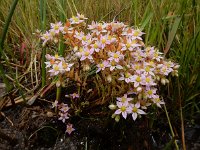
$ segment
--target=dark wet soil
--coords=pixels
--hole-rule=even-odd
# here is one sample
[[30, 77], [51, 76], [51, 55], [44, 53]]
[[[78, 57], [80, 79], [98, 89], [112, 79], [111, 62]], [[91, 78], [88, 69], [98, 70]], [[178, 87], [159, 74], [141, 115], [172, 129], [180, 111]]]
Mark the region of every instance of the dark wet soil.
[[[73, 117], [70, 122], [73, 123], [75, 130], [70, 136], [65, 131], [65, 124], [58, 120], [53, 110], [50, 109], [50, 106], [46, 105], [24, 106], [19, 105], [14, 108], [9, 108], [3, 111], [4, 116], [1, 115], [0, 120], [0, 150], [145, 150], [174, 149], [173, 144], [170, 144], [171, 138], [168, 126], [161, 123], [150, 129], [148, 126], [149, 123], [147, 118], [142, 118], [138, 121], [134, 122], [131, 120], [126, 121], [121, 120], [118, 124], [108, 116], [103, 116], [99, 115], [93, 116], [85, 116]], [[200, 128], [197, 124], [196, 126], [188, 126], [185, 131], [188, 150], [196, 150], [200, 149]], [[181, 142], [177, 139], [180, 146]]]

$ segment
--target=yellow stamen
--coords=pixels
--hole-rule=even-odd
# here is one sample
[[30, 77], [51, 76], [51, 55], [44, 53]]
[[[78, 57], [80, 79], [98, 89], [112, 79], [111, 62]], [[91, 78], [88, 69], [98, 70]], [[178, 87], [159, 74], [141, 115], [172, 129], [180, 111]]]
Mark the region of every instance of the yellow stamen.
[[58, 71], [59, 69], [58, 65], [57, 67], [56, 65], [54, 68], [55, 71]]
[[138, 41], [134, 40], [133, 39], [132, 44], [136, 44], [137, 42]]
[[140, 35], [139, 34], [139, 31], [135, 31], [133, 35], [136, 36]]
[[126, 98], [124, 97], [122, 97], [121, 100], [123, 103], [126, 102]]
[[129, 78], [130, 77], [130, 73], [126, 72], [125, 75], [126, 78]]
[[141, 78], [138, 76], [136, 79], [137, 82], [141, 82]]
[[83, 52], [83, 48], [81, 48], [83, 47], [79, 48], [79, 52]]
[[150, 67], [148, 65], [145, 69], [146, 72], [150, 72]]
[[57, 54], [55, 54], [55, 58], [58, 59], [59, 57], [59, 55]]
[[99, 47], [98, 46], [95, 42], [94, 47], [95, 49]]
[[147, 93], [150, 95], [154, 94], [153, 93], [152, 90], [149, 90]]
[[73, 16], [72, 19], [75, 21], [73, 22], [78, 22], [79, 20], [79, 18]]
[[115, 61], [112, 61], [111, 64], [111, 66], [115, 66], [116, 65]]
[[121, 109], [122, 112], [125, 112], [126, 111], [126, 107], [124, 106], [122, 106]]
[[103, 38], [102, 41], [103, 45], [106, 41], [106, 39]]
[[82, 39], [84, 41], [86, 41], [86, 36], [83, 36]]
[[113, 39], [112, 38], [109, 34], [108, 39], [109, 40]]
[[102, 68], [104, 67], [104, 64], [101, 64], [99, 65], [101, 69]]
[[149, 83], [151, 80], [148, 76], [146, 79], [146, 83], [147, 81]]
[[50, 37], [48, 35], [45, 35], [43, 36], [46, 40]]
[[56, 24], [54, 27], [54, 30], [58, 30], [59, 28], [58, 24], [57, 26]]
[[113, 56], [115, 58], [119, 58], [119, 55], [115, 53]]
[[85, 56], [89, 56], [90, 53], [87, 51], [83, 54], [85, 54]]
[[62, 63], [62, 67], [65, 69], [69, 66], [65, 63]]
[[130, 48], [131, 46], [130, 42], [129, 44], [128, 42], [126, 45], [127, 48]]
[[135, 69], [138, 70], [140, 69], [140, 66], [139, 65], [135, 65]]
[[161, 102], [160, 101], [160, 98], [156, 98], [155, 101], [157, 103]]
[[137, 107], [133, 107], [132, 112], [135, 112], [133, 113], [137, 112], [138, 108]]

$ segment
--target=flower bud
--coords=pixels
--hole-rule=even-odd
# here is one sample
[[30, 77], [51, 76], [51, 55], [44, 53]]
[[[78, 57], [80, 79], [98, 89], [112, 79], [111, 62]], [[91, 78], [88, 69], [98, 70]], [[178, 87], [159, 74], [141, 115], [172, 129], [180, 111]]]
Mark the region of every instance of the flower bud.
[[140, 94], [142, 93], [138, 94], [138, 98], [139, 100], [142, 99], [142, 94]]
[[160, 76], [156, 76], [156, 78], [159, 82], [160, 80]]
[[178, 70], [174, 70], [172, 73], [173, 76], [177, 76], [178, 78]]
[[61, 82], [61, 86], [63, 87], [67, 86], [65, 84], [65, 82]]
[[116, 116], [116, 114], [112, 114], [112, 116], [110, 117], [115, 118]]
[[45, 57], [48, 61], [49, 60], [51, 59], [51, 55], [47, 54], [46, 53]]
[[112, 79], [111, 75], [108, 75], [107, 78], [106, 78], [109, 83], [113, 80]]
[[90, 66], [87, 64], [83, 66], [83, 71], [87, 71], [90, 70]]
[[137, 87], [136, 91], [137, 89], [137, 93], [138, 92], [142, 91], [142, 88], [141, 87]]
[[56, 83], [56, 87], [60, 87], [61, 83], [62, 82], [58, 81]]
[[74, 52], [77, 52], [78, 50], [78, 46], [75, 46], [73, 49]]
[[118, 122], [119, 122], [120, 118], [120, 116], [118, 114], [115, 118], [115, 121]]
[[143, 94], [143, 99], [146, 100], [147, 100], [147, 95], [145, 94]]
[[164, 86], [166, 84], [166, 80], [163, 78], [162, 77], [161, 82]]
[[49, 111], [46, 113], [47, 117], [53, 117], [54, 113], [53, 115], [53, 112]]
[[168, 78], [167, 80], [166, 78], [165, 80], [168, 85], [169, 81]]
[[174, 69], [178, 69], [180, 66], [181, 65], [176, 65], [175, 64]]
[[76, 57], [80, 58], [81, 57], [81, 53], [80, 52], [76, 52], [75, 55]]
[[54, 42], [57, 43], [58, 43], [58, 38], [54, 38]]
[[110, 104], [109, 107], [111, 110], [115, 110], [117, 108], [116, 105], [112, 104]]
[[47, 42], [43, 42], [42, 47], [45, 47]]
[[157, 68], [161, 68], [163, 65], [164, 64], [159, 64], [158, 63]]

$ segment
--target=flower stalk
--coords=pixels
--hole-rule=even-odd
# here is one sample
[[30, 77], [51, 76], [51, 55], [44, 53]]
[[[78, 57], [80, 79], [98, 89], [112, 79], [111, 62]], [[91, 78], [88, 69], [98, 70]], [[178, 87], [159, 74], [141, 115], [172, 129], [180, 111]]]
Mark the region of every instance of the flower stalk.
[[[61, 57], [62, 56], [64, 55], [64, 51], [65, 47], [63, 40], [62, 35], [60, 37], [58, 49], [58, 53]], [[58, 86], [60, 87], [57, 87], [56, 95], [56, 99], [58, 102], [59, 104], [60, 102], [60, 98], [61, 94], [62, 86]], [[61, 21], [64, 22], [65, 20], [65, 16], [63, 12], [62, 13], [61, 8], [59, 13]], [[65, 3], [64, 0], [60, 0], [60, 3], [61, 7], [64, 7]], [[60, 76], [59, 80], [61, 81], [62, 76], [61, 78]], [[62, 10], [64, 10], [63, 8]]]
[[[164, 108], [167, 118], [170, 129], [172, 136], [172, 138], [175, 138], [175, 136], [171, 123], [167, 110], [165, 105], [164, 103]], [[174, 145], [175, 143], [176, 150], [179, 150], [179, 148], [176, 140], [174, 140]]]

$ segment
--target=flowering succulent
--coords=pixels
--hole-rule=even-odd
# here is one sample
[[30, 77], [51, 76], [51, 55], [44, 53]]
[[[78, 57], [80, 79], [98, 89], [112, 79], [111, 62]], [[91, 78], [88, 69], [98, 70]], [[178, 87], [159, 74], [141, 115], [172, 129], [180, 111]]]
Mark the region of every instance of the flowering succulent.
[[[78, 14], [67, 20], [66, 24], [59, 23], [51, 24], [51, 29], [42, 35], [43, 45], [52, 40], [58, 39], [60, 34], [63, 35], [64, 42], [70, 47], [71, 53], [66, 53], [67, 57], [71, 57], [75, 59], [70, 62], [60, 56], [52, 56], [48, 54], [46, 56], [47, 60], [46, 65], [50, 73], [50, 76], [60, 76], [69, 78], [72, 80], [77, 82], [77, 85], [85, 87], [87, 81], [87, 75], [84, 71], [92, 71], [91, 67], [96, 68], [94, 77], [90, 79], [95, 83], [95, 88], [99, 91], [104, 90], [97, 95], [102, 97], [103, 101], [98, 103], [99, 104], [109, 103], [109, 97], [116, 99], [116, 105], [109, 106], [114, 113], [115, 120], [119, 120], [121, 114], [125, 120], [131, 114], [134, 121], [139, 116], [147, 113], [147, 108], [152, 105], [160, 107], [164, 102], [160, 97], [157, 89], [160, 84], [164, 85], [170, 81], [167, 78], [170, 74], [178, 76], [178, 71], [179, 65], [164, 58], [163, 54], [154, 47], [146, 46], [143, 41], [142, 37], [145, 33], [140, 30], [140, 29], [128, 26], [121, 22], [116, 22], [114, 21], [109, 23], [103, 22], [93, 22], [89, 26], [85, 22], [86, 18], [82, 14]], [[62, 113], [60, 120], [64, 121], [68, 118]], [[74, 94], [70, 96], [74, 98], [79, 98], [80, 95]], [[102, 83], [97, 83], [98, 79]]]

